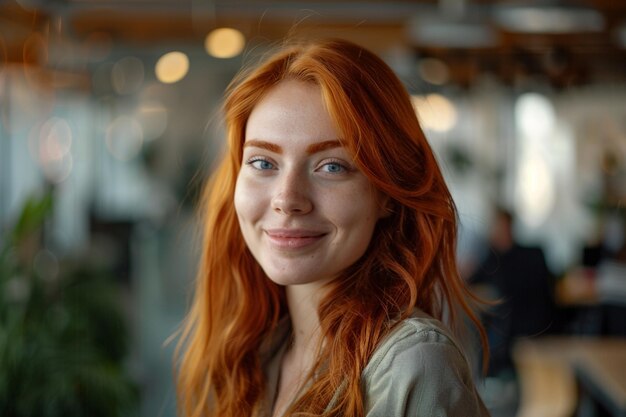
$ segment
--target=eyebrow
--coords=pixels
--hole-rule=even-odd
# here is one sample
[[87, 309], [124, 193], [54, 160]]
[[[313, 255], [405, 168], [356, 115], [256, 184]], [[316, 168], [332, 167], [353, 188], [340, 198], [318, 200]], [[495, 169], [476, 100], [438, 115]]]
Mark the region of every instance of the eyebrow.
[[312, 144], [307, 147], [306, 152], [311, 155], [322, 151], [343, 146], [339, 140], [328, 140], [326, 141], [320, 142]]
[[245, 148], [251, 146], [268, 150], [275, 153], [282, 154], [282, 149], [280, 146], [273, 143], [261, 140], [257, 140], [251, 139], [253, 140], [248, 140], [244, 143], [243, 147]]
[[[320, 142], [309, 145], [306, 149], [307, 154], [311, 155], [322, 151], [334, 148], [343, 146], [339, 140], [328, 140]], [[268, 150], [275, 153], [282, 154], [283, 150], [281, 146], [273, 143], [261, 140], [252, 139], [248, 140], [244, 143], [244, 148], [251, 146], [260, 148]]]

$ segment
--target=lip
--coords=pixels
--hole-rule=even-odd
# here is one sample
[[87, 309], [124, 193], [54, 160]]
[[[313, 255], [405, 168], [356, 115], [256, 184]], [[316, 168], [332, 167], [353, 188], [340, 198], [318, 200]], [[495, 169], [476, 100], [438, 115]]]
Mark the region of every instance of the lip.
[[297, 229], [266, 229], [265, 233], [272, 245], [280, 249], [301, 249], [313, 245], [323, 239], [327, 234], [326, 232], [316, 231], [317, 230]]

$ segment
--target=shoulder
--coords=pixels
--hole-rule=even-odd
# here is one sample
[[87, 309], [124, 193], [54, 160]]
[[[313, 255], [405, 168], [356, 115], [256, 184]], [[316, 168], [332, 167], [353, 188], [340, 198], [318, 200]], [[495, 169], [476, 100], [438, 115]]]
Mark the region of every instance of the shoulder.
[[425, 315], [421, 314], [398, 323], [392, 331], [376, 350], [361, 376], [366, 400], [367, 417], [389, 416], [484, 416], [488, 414], [475, 389], [470, 369], [464, 354], [453, 337], [440, 322]]
[[462, 351], [453, 337], [440, 321], [434, 319], [422, 313], [417, 313], [416, 315], [400, 322], [381, 343], [372, 356], [363, 373], [364, 378], [375, 378], [377, 374], [392, 372], [401, 373], [425, 371], [427, 366], [431, 370], [441, 367], [459, 367], [463, 370], [467, 367], [469, 376], [469, 367]]
[[380, 366], [389, 365], [397, 355], [401, 354], [407, 350], [413, 351], [421, 355], [427, 354], [433, 349], [429, 349], [429, 344], [436, 351], [443, 350], [452, 353], [456, 351], [462, 356], [461, 352], [453, 338], [439, 321], [424, 315], [419, 315], [404, 320], [396, 325], [389, 335], [384, 339], [374, 353], [364, 373], [375, 373]]

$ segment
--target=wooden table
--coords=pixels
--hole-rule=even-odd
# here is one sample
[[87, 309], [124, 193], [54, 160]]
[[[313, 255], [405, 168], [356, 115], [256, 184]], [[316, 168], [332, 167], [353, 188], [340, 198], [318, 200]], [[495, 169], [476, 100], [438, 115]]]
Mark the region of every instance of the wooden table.
[[592, 408], [594, 403], [598, 403], [613, 416], [626, 417], [626, 339], [560, 336], [558, 337], [545, 337], [521, 340], [516, 343], [513, 354], [520, 378], [521, 392], [521, 399], [518, 417], [568, 417], [578, 410], [578, 416], [584, 417], [593, 413], [584, 413]]
[[614, 417], [626, 417], [626, 339], [602, 339], [596, 343], [588, 343], [579, 349], [574, 365], [575, 372], [581, 388], [581, 406], [585, 406], [590, 400], [598, 403]]

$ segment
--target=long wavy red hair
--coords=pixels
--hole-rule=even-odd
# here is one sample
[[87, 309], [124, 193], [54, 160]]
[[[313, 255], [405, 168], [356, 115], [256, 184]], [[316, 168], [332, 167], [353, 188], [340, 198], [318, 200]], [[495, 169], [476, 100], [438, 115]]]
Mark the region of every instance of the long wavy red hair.
[[[257, 414], [264, 389], [260, 352], [263, 341], [286, 312], [284, 289], [269, 280], [246, 247], [238, 223], [233, 202], [236, 179], [241, 166], [245, 128], [250, 112], [271, 87], [287, 78], [319, 84], [327, 108], [356, 164], [376, 188], [389, 197], [391, 214], [379, 221], [366, 254], [333, 282], [318, 311], [324, 343], [319, 346], [319, 358], [312, 373], [317, 376], [290, 410], [290, 415], [315, 416], [364, 416], [360, 379], [361, 373], [380, 341], [400, 319], [408, 317], [416, 308], [443, 320], [444, 312], [452, 326], [460, 322], [458, 311], [464, 312], [476, 325], [484, 339], [484, 332], [472, 310], [473, 298], [458, 273], [455, 260], [457, 221], [456, 209], [432, 151], [421, 129], [407, 91], [391, 69], [376, 55], [361, 47], [343, 40], [326, 40], [283, 48], [254, 70], [239, 77], [230, 85], [224, 107], [228, 139], [227, 153], [206, 187], [201, 206], [204, 222], [204, 242], [193, 302], [182, 332], [177, 386], [179, 410], [184, 417], [246, 417]], [[331, 411], [324, 411], [338, 389], [342, 393], [334, 399]]]

